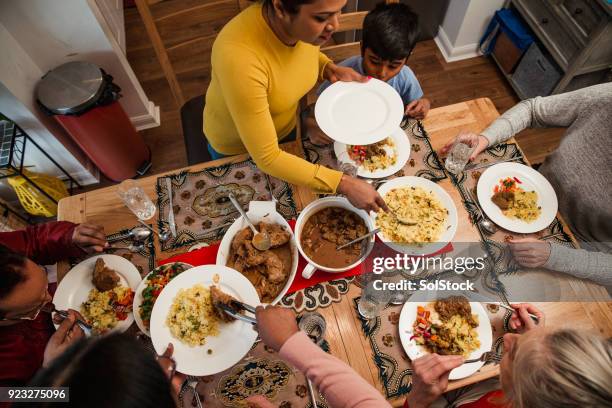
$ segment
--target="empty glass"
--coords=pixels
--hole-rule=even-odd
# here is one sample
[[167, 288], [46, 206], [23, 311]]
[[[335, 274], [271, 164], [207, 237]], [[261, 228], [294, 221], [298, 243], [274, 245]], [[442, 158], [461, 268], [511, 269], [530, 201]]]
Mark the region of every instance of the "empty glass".
[[141, 220], [145, 221], [153, 217], [156, 211], [156, 207], [148, 196], [140, 186], [132, 179], [128, 179], [119, 184], [117, 192], [127, 207]]
[[465, 143], [461, 141], [456, 141], [452, 147], [446, 159], [445, 164], [445, 168], [450, 172], [456, 174], [461, 173], [464, 169], [474, 148]]
[[364, 276], [364, 284], [361, 296], [358, 302], [358, 311], [361, 316], [367, 319], [373, 319], [380, 315], [381, 312], [389, 303], [394, 294], [392, 291], [382, 289], [382, 282], [384, 281], [382, 275], [371, 273]]

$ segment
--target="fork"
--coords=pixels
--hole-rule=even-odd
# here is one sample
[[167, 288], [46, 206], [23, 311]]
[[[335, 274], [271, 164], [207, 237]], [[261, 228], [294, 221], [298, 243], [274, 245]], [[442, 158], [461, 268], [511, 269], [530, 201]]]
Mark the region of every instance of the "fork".
[[464, 364], [472, 363], [477, 362], [491, 362], [498, 363], [502, 360], [502, 355], [491, 351], [483, 353], [480, 357], [473, 359], [469, 359], [464, 361]]
[[187, 383], [188, 381], [188, 386], [193, 389], [192, 390], [194, 395], [193, 396], [192, 403], [194, 399], [195, 400], [197, 408], [202, 408], [203, 406], [198, 392], [197, 391], [197, 386], [199, 382], [198, 378], [193, 377], [189, 377]]

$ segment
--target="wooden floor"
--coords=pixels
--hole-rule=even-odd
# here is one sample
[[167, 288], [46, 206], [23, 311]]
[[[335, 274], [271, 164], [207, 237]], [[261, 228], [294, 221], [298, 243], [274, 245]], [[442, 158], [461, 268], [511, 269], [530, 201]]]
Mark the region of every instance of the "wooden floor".
[[[206, 92], [210, 76], [210, 48], [216, 34], [229, 19], [238, 12], [236, 0], [170, 0], [153, 5], [151, 9], [164, 43], [170, 48], [169, 55], [186, 100]], [[451, 63], [446, 62], [432, 39], [418, 43], [408, 63], [418, 78], [426, 96], [431, 100], [433, 108], [481, 97], [490, 97], [501, 114], [520, 101], [490, 58], [478, 57]], [[148, 96], [161, 110], [161, 126], [142, 132], [153, 153], [153, 163], [152, 174], [187, 165], [179, 113], [145, 31], [137, 11], [134, 7], [125, 11], [127, 49], [127, 57]], [[531, 163], [540, 163], [558, 144], [562, 133], [561, 129], [527, 130], [517, 137]], [[179, 41], [194, 45], [185, 47], [177, 45]]]

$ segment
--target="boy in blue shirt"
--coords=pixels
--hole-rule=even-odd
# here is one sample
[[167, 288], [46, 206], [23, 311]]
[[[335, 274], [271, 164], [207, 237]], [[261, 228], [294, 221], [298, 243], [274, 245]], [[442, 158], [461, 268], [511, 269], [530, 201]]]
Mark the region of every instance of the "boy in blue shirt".
[[[361, 55], [352, 57], [343, 61], [338, 65], [350, 67], [361, 74], [387, 82], [400, 94], [405, 107], [405, 114], [416, 119], [424, 119], [430, 108], [430, 101], [423, 97], [423, 92], [416, 77], [410, 68], [405, 64], [414, 47], [418, 33], [418, 17], [407, 5], [399, 3], [379, 3], [365, 18], [363, 25], [361, 47]], [[312, 142], [319, 145], [328, 144], [334, 142], [319, 129], [313, 116], [308, 116], [305, 121], [307, 132]], [[331, 84], [326, 80], [317, 90], [318, 95]]]

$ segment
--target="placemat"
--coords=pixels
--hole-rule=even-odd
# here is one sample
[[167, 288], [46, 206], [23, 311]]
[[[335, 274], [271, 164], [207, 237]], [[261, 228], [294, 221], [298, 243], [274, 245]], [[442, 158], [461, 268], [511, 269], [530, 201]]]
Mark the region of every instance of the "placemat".
[[[412, 371], [411, 362], [403, 348], [399, 336], [398, 324], [402, 305], [390, 305], [385, 308], [377, 318], [368, 320], [361, 317], [357, 311], [357, 315], [361, 323], [361, 327], [371, 346], [374, 360], [379, 370], [379, 377], [384, 387], [386, 398], [397, 398], [410, 392]], [[485, 307], [491, 321], [493, 337], [493, 345], [492, 350], [501, 354], [503, 347], [503, 334], [508, 331], [508, 323], [511, 313], [493, 304]], [[359, 297], [353, 299], [355, 310], [359, 301]]]
[[209, 168], [196, 172], [185, 172], [159, 177], [156, 184], [157, 202], [159, 214], [158, 225], [161, 230], [168, 231], [169, 198], [165, 179], [170, 178], [172, 184], [173, 206], [177, 235], [160, 245], [162, 250], [174, 249], [198, 242], [209, 243], [220, 240], [227, 228], [215, 229], [240, 215], [227, 197], [230, 192], [234, 193], [239, 201], [246, 206], [251, 200], [269, 201], [271, 197], [267, 178], [273, 194], [277, 201], [277, 211], [287, 219], [291, 219], [297, 217], [297, 210], [291, 186], [284, 181], [268, 176], [256, 167], [251, 159]]
[[[308, 391], [304, 374], [281, 359], [276, 353], [259, 341], [252, 349], [239, 363], [225, 371], [211, 376], [195, 378], [199, 380], [196, 388], [204, 407], [246, 407], [246, 397], [257, 395], [264, 395], [276, 406], [283, 408], [313, 407], [309, 400]], [[195, 407], [193, 389], [188, 386], [184, 386], [179, 395], [179, 406], [187, 408]], [[329, 408], [323, 397], [315, 391], [318, 399], [317, 404], [318, 408]], [[329, 352], [329, 346], [325, 341], [322, 347], [325, 351]]]
[[[445, 179], [447, 176], [444, 170], [443, 164], [439, 159], [437, 153], [433, 150], [428, 136], [421, 122], [416, 120], [410, 119], [402, 128], [409, 138], [411, 145], [411, 149], [410, 158], [403, 168], [393, 175], [386, 178], [387, 179], [404, 176], [418, 176], [423, 177], [435, 182]], [[335, 169], [339, 169], [339, 164], [335, 156], [333, 144], [325, 146], [318, 146], [313, 144], [306, 137], [303, 141], [304, 156], [307, 160], [313, 163], [320, 164]]]
[[[144, 242], [144, 245], [142, 250], [138, 252], [131, 252], [126, 249], [107, 250], [105, 253], [121, 256], [128, 260], [135, 265], [142, 277], [146, 276], [151, 270], [155, 268], [155, 251], [153, 238], [151, 234]], [[140, 223], [130, 228], [123, 229], [107, 235], [106, 236], [107, 241], [112, 245], [123, 246], [127, 246], [133, 243], [130, 238], [129, 234], [132, 229], [140, 226]], [[79, 260], [71, 260], [71, 266], [75, 266], [79, 262], [89, 257], [97, 255], [98, 254], [92, 254]]]
[[[513, 238], [525, 238], [529, 237], [536, 238], [552, 234], [562, 234], [562, 236], [550, 238], [548, 241], [571, 247], [575, 246], [567, 232], [563, 230], [563, 225], [558, 217], [544, 230], [531, 234], [521, 234], [508, 231], [500, 227], [494, 235], [487, 235], [476, 225], [482, 218], [475, 203], [471, 198], [477, 200], [477, 195], [475, 190], [479, 177], [486, 169], [463, 172], [457, 175], [449, 172], [449, 176], [454, 185], [459, 189], [465, 207], [470, 216], [472, 224], [478, 231], [494, 265], [486, 279], [486, 286], [490, 289], [500, 292], [504, 301], [506, 295], [503, 285], [498, 281], [497, 277], [502, 274], [511, 274], [518, 271], [520, 267], [513, 259], [508, 249], [506, 242]], [[475, 164], [481, 164], [498, 162], [512, 158], [521, 158], [518, 162], [527, 165], [516, 143], [503, 143], [486, 150], [480, 155]], [[470, 189], [471, 196], [466, 192]]]

